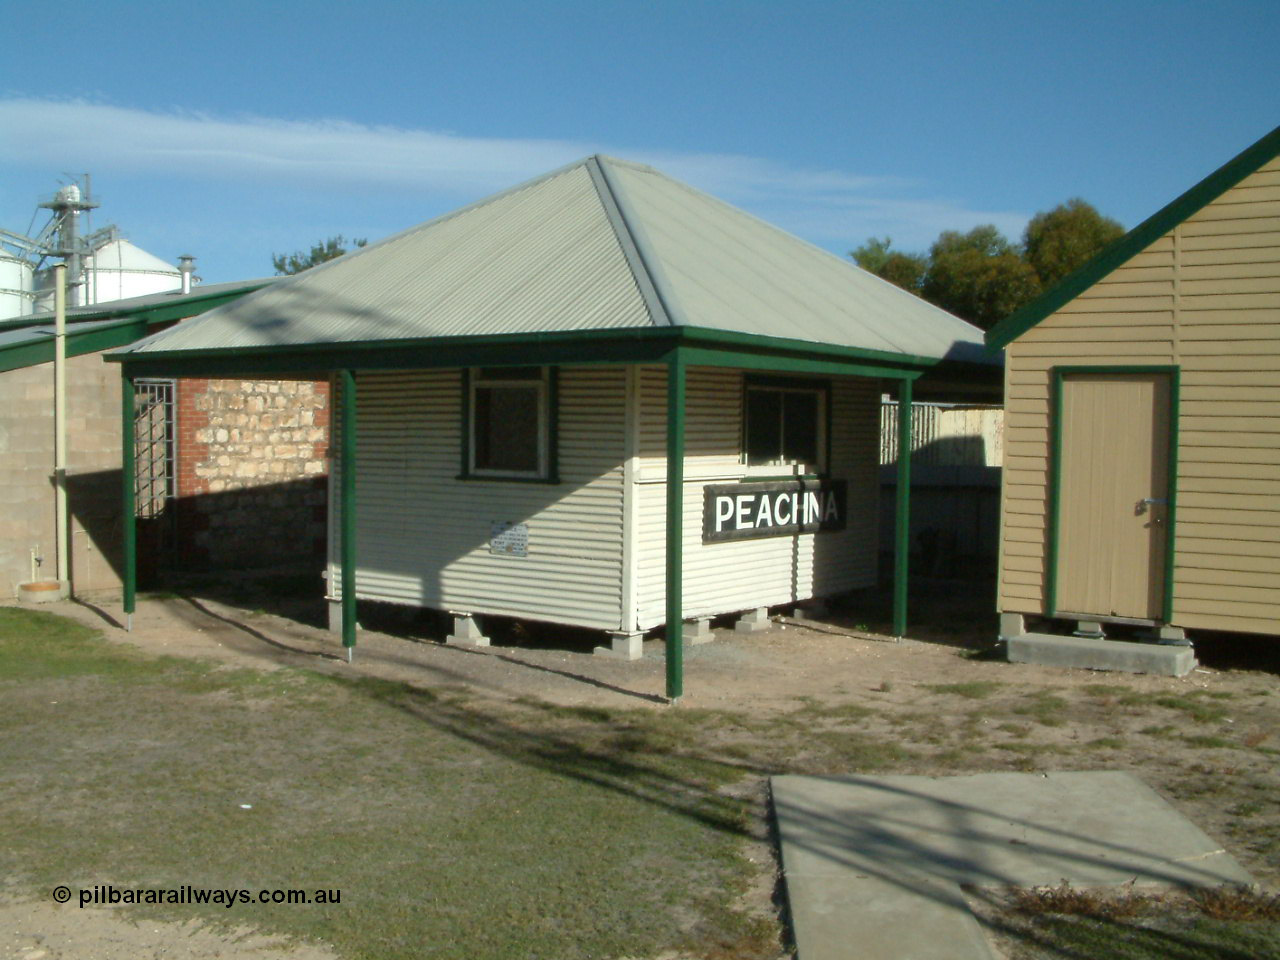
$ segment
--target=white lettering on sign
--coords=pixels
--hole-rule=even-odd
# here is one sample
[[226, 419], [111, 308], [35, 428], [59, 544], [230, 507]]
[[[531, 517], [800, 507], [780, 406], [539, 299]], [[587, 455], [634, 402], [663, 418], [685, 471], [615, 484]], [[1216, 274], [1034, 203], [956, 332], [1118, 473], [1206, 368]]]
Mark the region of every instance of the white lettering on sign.
[[792, 522], [792, 514], [789, 510], [784, 518], [783, 507], [793, 503], [792, 496], [784, 493], [778, 496], [774, 509], [774, 519], [778, 525], [786, 525]]
[[760, 501], [755, 520], [755, 527], [770, 527], [774, 525], [774, 520], [771, 512], [769, 496], [765, 495], [760, 497]]
[[797, 479], [792, 481], [762, 481], [704, 487], [703, 536], [705, 542], [841, 530], [845, 528], [846, 480]]
[[718, 496], [716, 499], [716, 524], [715, 528], [717, 532], [723, 530], [725, 522], [729, 520], [733, 517], [735, 507], [733, 498], [729, 496]]

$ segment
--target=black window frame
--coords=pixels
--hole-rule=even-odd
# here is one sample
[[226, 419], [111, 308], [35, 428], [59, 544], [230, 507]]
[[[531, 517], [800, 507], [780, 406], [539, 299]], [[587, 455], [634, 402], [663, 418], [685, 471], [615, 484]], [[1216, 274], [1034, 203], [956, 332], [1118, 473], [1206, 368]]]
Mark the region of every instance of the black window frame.
[[[829, 475], [831, 456], [831, 437], [832, 393], [830, 380], [821, 378], [787, 377], [748, 374], [744, 376], [741, 402], [742, 420], [740, 440], [740, 462], [749, 471], [787, 470], [801, 467], [800, 476], [825, 477]], [[771, 464], [751, 463], [748, 449], [749, 423], [749, 395], [753, 389], [787, 393], [811, 393], [817, 397], [816, 450], [819, 462], [813, 464], [794, 461]], [[766, 475], [750, 473], [746, 479], [759, 479]]]

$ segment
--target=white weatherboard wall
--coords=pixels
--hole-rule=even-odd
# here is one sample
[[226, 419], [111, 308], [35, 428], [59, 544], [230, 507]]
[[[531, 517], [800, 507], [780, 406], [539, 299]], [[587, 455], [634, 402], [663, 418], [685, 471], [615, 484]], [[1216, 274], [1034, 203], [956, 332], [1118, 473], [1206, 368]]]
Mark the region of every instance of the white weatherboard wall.
[[[880, 381], [856, 378], [832, 378], [831, 453], [830, 477], [848, 480], [847, 525], [844, 531], [703, 544], [702, 539], [703, 489], [709, 483], [735, 482], [748, 476], [741, 459], [743, 371], [694, 367], [687, 374], [683, 600], [686, 619], [785, 603], [875, 584], [877, 578], [879, 473], [878, 465]], [[666, 412], [666, 371], [660, 367], [641, 368], [639, 433], [637, 569], [637, 627], [647, 629], [665, 622]]]
[[[461, 463], [462, 384], [460, 370], [365, 373], [358, 377], [357, 594], [364, 599], [481, 614], [503, 615], [614, 631], [646, 630], [665, 622], [665, 479], [666, 375], [663, 367], [565, 367], [559, 372], [559, 485], [458, 479]], [[707, 483], [740, 481], [749, 473], [741, 461], [743, 371], [693, 367], [688, 374], [684, 581], [685, 617], [699, 617], [804, 599], [876, 583], [880, 381], [851, 378], [832, 380], [832, 477], [848, 480], [848, 521], [846, 531], [702, 544], [702, 489]], [[524, 522], [529, 530], [528, 557], [491, 556], [488, 541], [494, 521]], [[339, 597], [337, 496], [330, 495], [330, 596]], [[340, 481], [336, 455], [330, 477], [334, 494]], [[335, 437], [340, 403], [334, 399]]]
[[[617, 631], [622, 620], [623, 512], [626, 374], [622, 368], [567, 368], [559, 372], [559, 485], [460, 479], [462, 388], [458, 369], [358, 375], [357, 593], [360, 598], [441, 609], [512, 616]], [[490, 525], [497, 520], [529, 524], [528, 557], [490, 555]], [[330, 595], [339, 596], [340, 575], [336, 552], [337, 497], [331, 497]]]

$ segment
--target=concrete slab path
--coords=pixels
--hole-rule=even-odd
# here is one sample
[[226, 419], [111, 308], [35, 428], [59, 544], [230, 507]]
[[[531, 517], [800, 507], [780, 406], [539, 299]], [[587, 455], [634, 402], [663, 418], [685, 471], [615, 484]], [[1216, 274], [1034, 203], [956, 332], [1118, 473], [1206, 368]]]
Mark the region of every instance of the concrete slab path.
[[1227, 882], [1252, 883], [1252, 877], [1218, 845], [1135, 776], [1117, 771], [1038, 774], [993, 773], [954, 777], [892, 776], [809, 777], [785, 776], [772, 778], [772, 795], [781, 841], [783, 868], [799, 960], [989, 960], [993, 955], [959, 887], [1025, 887], [1066, 882], [1081, 886], [1121, 885], [1206, 886]]

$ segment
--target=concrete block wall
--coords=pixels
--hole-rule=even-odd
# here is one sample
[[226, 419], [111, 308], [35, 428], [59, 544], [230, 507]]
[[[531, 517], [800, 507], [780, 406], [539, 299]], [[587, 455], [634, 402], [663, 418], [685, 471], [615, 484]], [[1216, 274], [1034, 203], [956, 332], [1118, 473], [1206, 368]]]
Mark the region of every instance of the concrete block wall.
[[[84, 593], [119, 588], [118, 559], [120, 536], [120, 370], [94, 354], [68, 360], [68, 487], [71, 510], [70, 539], [70, 568], [76, 591]], [[53, 469], [54, 458], [53, 365], [49, 363], [0, 373], [0, 599], [14, 597], [17, 584], [30, 579], [30, 551], [37, 547], [45, 560], [37, 573], [42, 580], [56, 577]]]

